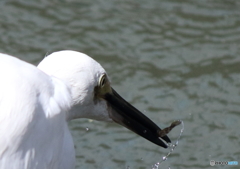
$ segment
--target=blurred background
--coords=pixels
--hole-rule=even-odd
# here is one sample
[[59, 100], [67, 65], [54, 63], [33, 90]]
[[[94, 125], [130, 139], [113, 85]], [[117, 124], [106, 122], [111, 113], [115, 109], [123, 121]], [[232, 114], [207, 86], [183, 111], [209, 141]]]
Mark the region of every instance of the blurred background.
[[[222, 161], [240, 161], [240, 113], [240, 0], [203, 0], [199, 1], [185, 0], [151, 0], [147, 1], [119, 0], [54, 0], [50, 1], [44, 0], [35, 1], [25, 0], [0, 0], [0, 52], [9, 54], [36, 65], [47, 55], [55, 51], [67, 49], [80, 51], [89, 55], [99, 62], [106, 69], [116, 91], [161, 127], [165, 127], [175, 120], [180, 119], [184, 121], [185, 129], [177, 147], [167, 160], [158, 167], [165, 169], [197, 169], [210, 168], [209, 160]], [[77, 169], [150, 169], [167, 154], [169, 150], [161, 148], [147, 141], [124, 128], [114, 124], [81, 119], [70, 122], [70, 128], [75, 141]], [[174, 141], [178, 137], [181, 127], [176, 127], [168, 136]], [[228, 168], [228, 165], [221, 168]]]

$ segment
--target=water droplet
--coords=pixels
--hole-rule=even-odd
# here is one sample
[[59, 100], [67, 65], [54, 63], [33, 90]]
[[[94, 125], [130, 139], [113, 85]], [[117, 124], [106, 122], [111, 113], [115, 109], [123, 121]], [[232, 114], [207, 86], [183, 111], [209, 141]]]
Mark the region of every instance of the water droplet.
[[153, 167], [152, 165], [152, 169], [158, 169], [158, 168], [160, 164], [158, 161], [156, 164], [155, 163]]
[[89, 129], [90, 128], [86, 127], [86, 131], [89, 131]]
[[[178, 123], [181, 124], [182, 128], [179, 134], [175, 143], [173, 144], [174, 143], [169, 143], [167, 144], [169, 148], [169, 152], [165, 155], [167, 156], [163, 156], [162, 159], [163, 160], [159, 160], [161, 161], [157, 163], [152, 166], [152, 169], [158, 169], [160, 164], [165, 161], [166, 161], [168, 157], [172, 154], [174, 150], [177, 146], [179, 142], [181, 137], [184, 130], [184, 124], [182, 120], [179, 120]], [[171, 169], [169, 165], [168, 169]]]

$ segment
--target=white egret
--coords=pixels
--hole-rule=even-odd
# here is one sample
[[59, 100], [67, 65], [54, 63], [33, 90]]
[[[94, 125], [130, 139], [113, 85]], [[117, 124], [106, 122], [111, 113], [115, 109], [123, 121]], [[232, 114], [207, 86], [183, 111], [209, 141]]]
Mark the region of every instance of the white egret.
[[170, 139], [165, 135], [160, 137], [158, 133], [161, 129], [148, 118], [118, 95], [115, 90], [111, 88], [108, 76], [100, 64], [85, 54], [74, 51], [59, 51], [48, 56], [36, 67], [9, 55], [4, 54], [0, 54], [0, 158], [0, 169], [73, 169], [75, 166], [75, 153], [73, 141], [68, 127], [67, 122], [73, 119], [80, 118], [87, 118], [104, 121], [113, 121], [122, 125], [141, 136], [158, 145], [166, 148], [167, 146], [162, 139], [170, 143]]

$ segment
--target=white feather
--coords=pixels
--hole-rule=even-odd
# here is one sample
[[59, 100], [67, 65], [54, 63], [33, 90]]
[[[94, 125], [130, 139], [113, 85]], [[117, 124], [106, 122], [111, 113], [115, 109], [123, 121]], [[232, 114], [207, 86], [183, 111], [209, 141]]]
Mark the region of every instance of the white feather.
[[67, 125], [67, 121], [76, 118], [90, 118], [109, 121], [110, 119], [107, 113], [107, 106], [105, 101], [93, 102], [94, 92], [94, 87], [98, 84], [98, 79], [105, 71], [98, 63], [89, 57], [78, 52], [70, 51], [60, 51], [52, 54], [44, 59], [39, 65], [39, 69], [32, 65], [11, 56], [4, 54], [0, 54], [0, 76], [1, 80], [0, 85], [0, 169], [69, 169], [74, 168], [75, 162], [75, 154], [73, 142]]

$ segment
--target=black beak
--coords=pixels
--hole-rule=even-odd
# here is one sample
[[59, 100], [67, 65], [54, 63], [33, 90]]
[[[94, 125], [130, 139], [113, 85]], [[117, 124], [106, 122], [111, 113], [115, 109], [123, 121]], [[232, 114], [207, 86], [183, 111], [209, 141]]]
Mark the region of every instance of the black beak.
[[142, 113], [126, 101], [113, 89], [112, 88], [112, 93], [108, 93], [104, 96], [110, 107], [111, 106], [112, 107], [112, 111], [110, 111], [110, 117], [117, 123], [125, 127], [139, 135], [152, 142], [162, 147], [167, 148], [168, 146], [162, 140], [166, 141], [167, 143], [171, 142], [167, 135], [160, 137], [158, 133], [162, 130], [158, 127], [158, 126]]

